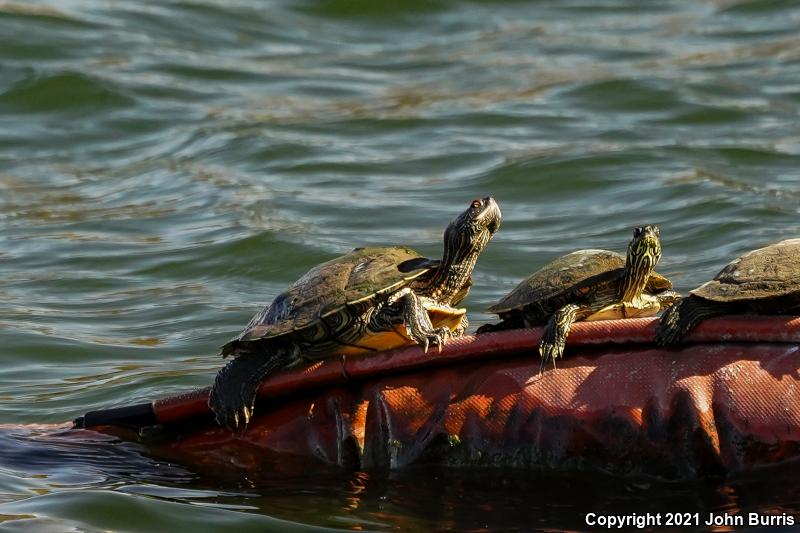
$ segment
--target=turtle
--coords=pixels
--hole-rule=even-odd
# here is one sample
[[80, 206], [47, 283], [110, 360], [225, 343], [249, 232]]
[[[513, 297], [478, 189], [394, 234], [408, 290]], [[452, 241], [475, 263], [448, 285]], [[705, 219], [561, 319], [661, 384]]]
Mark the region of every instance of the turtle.
[[800, 306], [800, 239], [788, 239], [747, 253], [728, 264], [711, 280], [690, 291], [688, 295], [664, 313], [657, 326], [655, 341], [660, 347], [677, 344], [702, 321], [710, 317], [729, 314], [781, 314], [789, 312]]
[[280, 369], [329, 357], [375, 352], [415, 343], [422, 345], [426, 353], [431, 343], [440, 349], [451, 337], [463, 335], [467, 326], [466, 311], [455, 307], [467, 294], [471, 285], [471, 274], [479, 255], [500, 226], [501, 214], [498, 204], [491, 196], [472, 201], [466, 210], [450, 222], [444, 233], [444, 249], [442, 260], [429, 259], [404, 246], [356, 248], [349, 253], [314, 267], [255, 315], [241, 333], [221, 347], [220, 354], [234, 358], [217, 373], [207, 401], [219, 424], [234, 429], [245, 428], [253, 413], [257, 390], [264, 377]]
[[544, 266], [519, 284], [506, 296], [487, 310], [498, 315], [503, 320], [497, 324], [487, 324], [478, 329], [478, 334], [508, 329], [545, 325], [539, 348], [543, 371], [545, 363], [562, 356], [570, 327], [574, 321], [653, 316], [673, 303], [677, 298], [670, 281], [653, 270], [661, 258], [660, 230], [654, 224], [634, 228], [633, 237], [628, 246], [627, 257], [613, 251], [594, 249], [579, 250], [560, 257]]

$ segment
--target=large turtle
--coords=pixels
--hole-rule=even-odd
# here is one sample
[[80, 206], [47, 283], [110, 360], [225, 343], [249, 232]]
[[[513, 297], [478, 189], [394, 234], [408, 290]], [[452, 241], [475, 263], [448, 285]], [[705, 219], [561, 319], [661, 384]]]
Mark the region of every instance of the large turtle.
[[478, 257], [500, 225], [501, 213], [494, 198], [475, 199], [469, 207], [449, 224], [444, 234], [444, 251], [442, 260], [430, 260], [405, 247], [358, 248], [347, 254], [314, 267], [254, 316], [242, 333], [221, 348], [221, 356], [235, 356], [217, 375], [208, 401], [219, 423], [235, 429], [246, 425], [252, 414], [258, 386], [265, 376], [281, 368], [334, 355], [344, 355], [389, 349], [406, 344], [417, 343], [428, 349], [429, 344], [443, 345], [450, 337], [463, 334], [467, 324], [465, 310], [453, 308], [466, 296], [471, 284], [471, 274]]
[[649, 225], [635, 229], [625, 257], [615, 252], [595, 249], [581, 250], [565, 255], [546, 265], [519, 284], [505, 297], [487, 310], [499, 315], [503, 322], [481, 326], [478, 333], [546, 324], [539, 347], [543, 367], [547, 361], [562, 356], [567, 335], [573, 322], [577, 320], [596, 320], [656, 315], [662, 308], [674, 302], [677, 297], [669, 280], [653, 271], [661, 256], [660, 234], [657, 226]]
[[703, 320], [717, 315], [750, 313], [757, 314], [779, 314], [786, 313], [800, 306], [800, 239], [789, 239], [750, 252], [729, 263], [713, 279], [696, 288], [663, 315], [657, 327], [655, 342], [663, 346], [676, 344]]

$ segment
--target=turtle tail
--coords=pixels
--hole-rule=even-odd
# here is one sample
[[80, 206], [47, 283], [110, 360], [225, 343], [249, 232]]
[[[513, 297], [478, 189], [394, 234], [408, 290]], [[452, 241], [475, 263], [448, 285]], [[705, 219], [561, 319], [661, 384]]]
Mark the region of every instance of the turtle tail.
[[667, 346], [677, 344], [702, 321], [710, 317], [726, 314], [729, 306], [718, 302], [711, 302], [691, 295], [681, 299], [674, 305], [668, 308], [662, 316], [656, 328], [655, 343], [660, 346]]
[[280, 348], [267, 353], [249, 352], [241, 353], [218, 372], [211, 390], [208, 401], [208, 405], [214, 413], [218, 424], [234, 429], [244, 428], [252, 416], [258, 389], [263, 379], [274, 372], [291, 364], [295, 359], [290, 351]]

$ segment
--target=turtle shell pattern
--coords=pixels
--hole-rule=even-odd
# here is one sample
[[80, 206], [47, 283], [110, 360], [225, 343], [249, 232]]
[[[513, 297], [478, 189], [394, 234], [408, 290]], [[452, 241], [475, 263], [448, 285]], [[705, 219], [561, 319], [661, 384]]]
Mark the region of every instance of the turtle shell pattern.
[[[570, 292], [584, 288], [590, 288], [602, 283], [614, 281], [620, 279], [624, 269], [626, 258], [621, 254], [607, 250], [585, 249], [566, 254], [549, 263], [523, 281], [498, 303], [490, 307], [487, 311], [502, 315], [515, 310], [519, 310], [535, 302], [541, 307], [544, 319], [546, 314], [553, 311], [562, 305]], [[645, 292], [656, 293], [673, 288], [671, 282], [659, 274], [654, 273], [650, 276]]]
[[248, 341], [271, 338], [303, 331], [314, 332], [321, 321], [331, 322], [329, 328], [349, 316], [360, 315], [380, 298], [401, 289], [415, 279], [429, 272], [438, 265], [438, 261], [426, 259], [414, 250], [404, 247], [371, 247], [356, 249], [345, 255], [321, 264], [310, 270], [276, 298], [272, 303], [253, 318], [237, 340]]
[[800, 292], [800, 239], [789, 239], [750, 252], [731, 262], [718, 273], [714, 279], [691, 291], [690, 294], [708, 300], [726, 303], [741, 302], [786, 296]]

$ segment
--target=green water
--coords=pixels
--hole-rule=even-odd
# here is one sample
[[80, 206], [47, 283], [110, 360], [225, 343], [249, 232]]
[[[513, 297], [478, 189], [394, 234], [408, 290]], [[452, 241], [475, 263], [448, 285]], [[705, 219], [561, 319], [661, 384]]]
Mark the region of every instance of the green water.
[[240, 330], [254, 312], [310, 267], [358, 245], [404, 243], [436, 257], [444, 225], [474, 197], [493, 194], [503, 208], [504, 225], [478, 263], [468, 306], [473, 327], [490, 318], [481, 311], [528, 273], [559, 254], [587, 246], [623, 250], [633, 225], [659, 223], [665, 245], [661, 269], [684, 291], [703, 281], [741, 252], [800, 233], [800, 4], [776, 0], [490, 2], [345, 0], [105, 2], [93, 0], [0, 3], [0, 424], [0, 527], [18, 531], [307, 530], [304, 525], [381, 530], [584, 528], [582, 514], [600, 509], [686, 512], [733, 509], [800, 512], [796, 473], [681, 484], [516, 472], [452, 472], [345, 473], [308, 467], [242, 480], [150, 460], [137, 445], [108, 442], [79, 443], [30, 425], [63, 423], [90, 409], [134, 403], [209, 384], [220, 364], [215, 348]]

